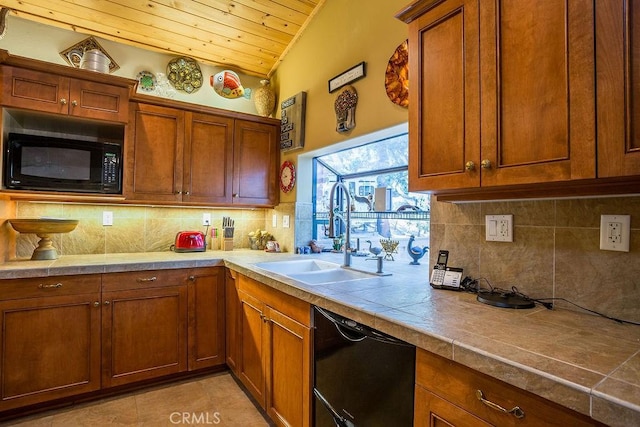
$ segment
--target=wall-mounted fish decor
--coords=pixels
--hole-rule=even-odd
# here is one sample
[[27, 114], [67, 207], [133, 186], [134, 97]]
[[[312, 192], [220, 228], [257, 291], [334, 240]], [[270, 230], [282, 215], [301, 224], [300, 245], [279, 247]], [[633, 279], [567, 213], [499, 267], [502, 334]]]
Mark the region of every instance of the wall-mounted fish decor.
[[251, 97], [251, 89], [247, 88], [248, 89], [243, 88], [238, 75], [234, 72], [230, 70], [224, 70], [210, 77], [210, 84], [216, 93], [221, 96], [226, 98], [233, 99], [241, 97], [248, 99]]

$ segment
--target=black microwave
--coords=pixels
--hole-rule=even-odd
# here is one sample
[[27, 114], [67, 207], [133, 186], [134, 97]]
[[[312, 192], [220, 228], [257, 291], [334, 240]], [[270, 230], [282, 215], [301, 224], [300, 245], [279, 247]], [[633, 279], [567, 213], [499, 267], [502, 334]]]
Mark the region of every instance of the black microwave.
[[117, 194], [122, 193], [122, 144], [110, 142], [99, 142], [13, 133], [9, 133], [6, 141], [4, 155], [4, 186], [8, 189], [56, 191], [90, 193]]

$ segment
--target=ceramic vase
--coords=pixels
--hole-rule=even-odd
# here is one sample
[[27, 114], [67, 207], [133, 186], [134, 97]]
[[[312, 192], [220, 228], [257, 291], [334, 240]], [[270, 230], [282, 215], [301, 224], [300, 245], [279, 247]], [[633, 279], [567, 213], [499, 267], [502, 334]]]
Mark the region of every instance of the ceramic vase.
[[254, 91], [254, 100], [257, 112], [261, 116], [265, 117], [269, 117], [272, 113], [274, 109], [275, 105], [275, 94], [270, 85], [269, 80], [261, 80], [260, 82], [262, 86]]

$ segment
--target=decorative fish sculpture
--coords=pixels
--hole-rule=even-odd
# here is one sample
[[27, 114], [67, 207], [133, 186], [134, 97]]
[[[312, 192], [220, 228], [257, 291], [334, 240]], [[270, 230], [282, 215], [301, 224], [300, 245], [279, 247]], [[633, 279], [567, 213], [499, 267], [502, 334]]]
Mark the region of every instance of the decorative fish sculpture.
[[223, 97], [231, 99], [242, 97], [250, 99], [251, 95], [251, 89], [247, 88], [248, 89], [243, 88], [238, 75], [234, 72], [230, 70], [224, 70], [210, 77], [210, 84], [217, 94]]

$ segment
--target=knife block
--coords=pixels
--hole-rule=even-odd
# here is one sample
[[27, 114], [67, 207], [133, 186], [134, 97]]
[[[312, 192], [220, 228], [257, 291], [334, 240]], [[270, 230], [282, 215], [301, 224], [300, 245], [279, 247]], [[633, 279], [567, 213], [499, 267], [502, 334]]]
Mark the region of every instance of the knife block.
[[233, 238], [224, 238], [223, 243], [223, 248], [221, 248], [225, 251], [232, 251], [233, 249]]

